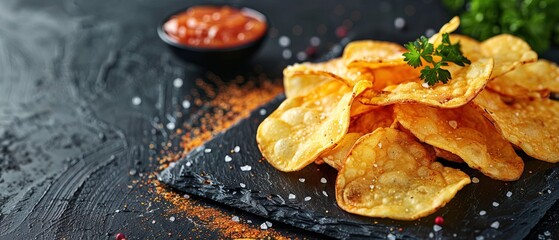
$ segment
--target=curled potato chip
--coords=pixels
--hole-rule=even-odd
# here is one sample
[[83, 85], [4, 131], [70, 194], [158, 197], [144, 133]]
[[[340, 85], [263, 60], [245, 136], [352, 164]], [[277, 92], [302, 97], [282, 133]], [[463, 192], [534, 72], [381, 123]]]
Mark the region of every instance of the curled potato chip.
[[305, 95], [322, 84], [329, 81], [334, 80], [346, 83], [348, 86], [352, 86], [353, 84], [343, 77], [345, 67], [340, 59], [335, 59], [322, 63], [305, 63], [292, 65], [285, 68], [283, 72], [284, 78], [284, 85], [286, 97], [288, 98]]
[[495, 67], [491, 75], [491, 79], [498, 77], [526, 63], [537, 61], [538, 56], [537, 55], [526, 42], [519, 38], [508, 34], [501, 34], [486, 40], [481, 43], [481, 49], [484, 56], [489, 57], [493, 57], [495, 62]]
[[481, 43], [478, 41], [470, 37], [458, 34], [451, 34], [449, 37], [452, 44], [460, 43], [462, 53], [466, 57], [471, 61], [475, 61], [478, 59], [486, 57], [488, 57], [483, 55], [481, 48]]
[[314, 161], [322, 152], [334, 146], [346, 133], [349, 126], [349, 118], [351, 106], [354, 98], [367, 88], [371, 86], [371, 82], [363, 81], [358, 83], [352, 89], [338, 81], [330, 81], [313, 90], [306, 95], [287, 99], [269, 116], [258, 127], [256, 139], [261, 153], [271, 165], [282, 171], [297, 171]]
[[503, 95], [515, 98], [545, 97], [549, 96], [549, 92], [559, 92], [559, 66], [546, 60], [541, 59], [534, 63], [530, 63], [520, 66], [512, 71], [498, 77], [488, 83], [487, 88], [488, 88]]
[[409, 130], [420, 140], [433, 146], [450, 152], [460, 157], [472, 168], [477, 169], [486, 175], [492, 178], [505, 181], [517, 180], [521, 176], [524, 166], [522, 159], [518, 156], [509, 142], [502, 137], [500, 133], [492, 124], [492, 123], [481, 114], [476, 107], [470, 104], [465, 105], [459, 108], [447, 109], [441, 109], [418, 104], [403, 104], [395, 106], [395, 112], [397, 121], [405, 128]]
[[508, 104], [504, 102], [499, 95], [487, 90], [483, 90], [473, 101], [476, 105], [482, 108], [487, 115], [500, 130], [505, 138], [513, 144], [519, 147], [528, 155], [541, 160], [554, 163], [559, 162], [559, 102], [549, 99], [519, 100]]
[[423, 87], [423, 82], [419, 79], [411, 82], [407, 82], [396, 85], [392, 85], [385, 88], [381, 91], [368, 90], [361, 95], [358, 99], [362, 104], [379, 105], [388, 105], [396, 103], [408, 103], [413, 102], [445, 108], [452, 108], [461, 106], [467, 103], [477, 95], [485, 86], [489, 79], [493, 66], [493, 60], [484, 58], [473, 62], [469, 65], [465, 67], [461, 67], [454, 65], [450, 65], [448, 69], [453, 77], [447, 84], [439, 84], [429, 88]]
[[403, 54], [407, 50], [399, 44], [390, 42], [367, 40], [362, 40], [360, 41], [355, 41], [351, 42], [346, 46], [342, 57], [346, 65], [351, 68], [355, 67], [368, 68], [373, 69], [383, 67], [399, 65], [405, 65]]
[[378, 128], [385, 127], [390, 127], [394, 122], [393, 110], [391, 106], [387, 106], [385, 107], [378, 107], [360, 115], [351, 120], [348, 132], [336, 146], [336, 147], [323, 153], [319, 158], [320, 160], [325, 162], [329, 165], [339, 170], [343, 164], [351, 148], [357, 140], [359, 138], [364, 135], [372, 132]]
[[436, 156], [452, 162], [462, 163], [464, 162], [462, 158], [455, 154], [440, 148], [433, 147], [435, 152]]
[[470, 178], [464, 173], [459, 170], [446, 167], [435, 161], [425, 148], [411, 136], [398, 130], [389, 128], [380, 128], [375, 131], [360, 138], [352, 149], [338, 175], [336, 182], [336, 197], [338, 206], [351, 213], [374, 217], [385, 217], [402, 220], [414, 220], [430, 214], [450, 201], [459, 190], [470, 182]]
[[445, 24], [440, 28], [439, 32], [430, 37], [429, 42], [433, 44], [435, 47], [441, 44], [442, 40], [442, 35], [445, 33], [451, 33], [453, 32], [459, 27], [460, 23], [460, 18], [456, 16], [449, 21], [449, 22]]

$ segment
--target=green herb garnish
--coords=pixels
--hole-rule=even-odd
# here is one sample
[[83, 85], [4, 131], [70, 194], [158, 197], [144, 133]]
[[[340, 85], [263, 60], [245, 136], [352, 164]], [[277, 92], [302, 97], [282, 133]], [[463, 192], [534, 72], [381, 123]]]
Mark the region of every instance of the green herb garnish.
[[[442, 35], [442, 43], [435, 49], [433, 44], [429, 42], [428, 38], [422, 36], [414, 42], [410, 42], [404, 45], [409, 52], [403, 53], [404, 59], [410, 66], [415, 68], [423, 66], [422, 58], [426, 62], [433, 65], [431, 66], [427, 65], [419, 72], [421, 73], [420, 78], [430, 86], [432, 86], [439, 82], [446, 83], [451, 79], [451, 74], [448, 70], [441, 68], [448, 65], [449, 61], [462, 67], [472, 62], [462, 54], [460, 43], [452, 44], [450, 41], [448, 32]], [[435, 61], [433, 56], [437, 56], [440, 57], [440, 61]]]
[[443, 0], [443, 2], [448, 8], [456, 13], [460, 13], [461, 23], [461, 29], [464, 34], [469, 35], [480, 40], [484, 40], [498, 34], [507, 33], [515, 35], [523, 39], [530, 44], [533, 49], [540, 53], [548, 49], [553, 44], [559, 47], [559, 0]]

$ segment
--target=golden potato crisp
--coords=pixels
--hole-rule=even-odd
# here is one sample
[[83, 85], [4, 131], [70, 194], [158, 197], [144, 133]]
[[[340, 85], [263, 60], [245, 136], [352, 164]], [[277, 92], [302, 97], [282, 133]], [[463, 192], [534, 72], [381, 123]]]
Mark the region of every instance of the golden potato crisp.
[[437, 157], [442, 158], [448, 161], [460, 163], [462, 163], [464, 162], [462, 158], [455, 154], [445, 150], [439, 148], [433, 147], [436, 155]]
[[528, 155], [541, 160], [554, 163], [559, 162], [559, 102], [548, 99], [520, 100], [507, 104], [503, 102], [499, 95], [484, 89], [474, 100], [474, 103], [483, 109], [486, 114], [501, 131], [503, 136], [513, 144], [519, 147]]
[[517, 180], [522, 174], [524, 167], [524, 162], [516, 153], [510, 143], [502, 137], [500, 133], [489, 120], [484, 117], [474, 105], [468, 104], [458, 108], [448, 109], [443, 109], [417, 104], [404, 104], [395, 106], [396, 119], [403, 127], [407, 129], [420, 140], [433, 146], [450, 152], [457, 155], [472, 168], [477, 169], [491, 178], [506, 181]]
[[314, 161], [321, 153], [335, 145], [346, 133], [349, 126], [349, 118], [352, 100], [365, 89], [371, 86], [370, 82], [364, 81], [358, 83], [351, 89], [343, 83], [336, 81], [330, 81], [313, 90], [306, 95], [287, 99], [270, 115], [258, 127], [256, 138], [260, 151], [270, 164], [282, 171], [297, 171]]
[[478, 41], [470, 37], [458, 34], [451, 34], [450, 37], [451, 43], [454, 44], [459, 42], [461, 46], [461, 50], [464, 56], [468, 58], [471, 61], [476, 61], [477, 59], [484, 58], [484, 56], [481, 49], [481, 43]]
[[461, 106], [467, 103], [477, 95], [485, 86], [493, 68], [493, 60], [484, 58], [473, 62], [469, 65], [465, 67], [461, 67], [451, 64], [448, 68], [453, 77], [447, 84], [438, 84], [432, 87], [424, 87], [422, 82], [419, 78], [414, 81], [388, 86], [381, 91], [367, 90], [358, 99], [362, 104], [379, 105], [388, 105], [396, 103], [409, 103], [413, 102], [445, 108], [452, 108]]
[[548, 96], [550, 92], [559, 92], [559, 68], [556, 64], [545, 60], [541, 59], [534, 63], [530, 63], [520, 66], [514, 70], [496, 78], [488, 83], [487, 88], [488, 88], [503, 95], [515, 98], [544, 97]]
[[284, 85], [286, 97], [288, 98], [305, 95], [306, 94], [322, 84], [331, 80], [335, 80], [345, 82], [348, 86], [352, 86], [353, 84], [343, 77], [345, 67], [340, 59], [335, 59], [322, 63], [305, 63], [289, 66], [283, 71], [284, 79]]
[[441, 44], [442, 40], [442, 35], [445, 33], [449, 33], [449, 34], [453, 32], [459, 27], [460, 23], [460, 18], [456, 16], [455, 16], [447, 23], [440, 28], [439, 32], [435, 34], [429, 38], [429, 42], [433, 44], [436, 47]]
[[394, 122], [393, 110], [391, 106], [387, 106], [385, 107], [377, 107], [352, 119], [349, 127], [348, 132], [336, 146], [336, 147], [330, 150], [326, 151], [319, 157], [319, 161], [323, 161], [338, 170], [340, 169], [344, 162], [347, 155], [357, 139], [364, 135], [372, 132], [378, 128], [385, 127], [390, 127]]
[[389, 128], [380, 128], [375, 131], [360, 138], [350, 152], [343, 167], [338, 174], [336, 182], [336, 198], [339, 207], [351, 213], [374, 217], [384, 217], [402, 220], [414, 220], [430, 214], [450, 201], [459, 190], [470, 182], [470, 178], [464, 173], [459, 170], [446, 167], [435, 161], [425, 148], [414, 137], [395, 129]]
[[342, 57], [346, 65], [351, 68], [354, 67], [361, 67], [373, 69], [382, 67], [398, 65], [405, 65], [403, 54], [406, 50], [402, 45], [390, 42], [367, 40], [360, 41], [355, 41], [351, 42], [346, 46]]
[[491, 79], [498, 77], [526, 63], [537, 61], [538, 56], [537, 55], [526, 42], [519, 38], [508, 34], [501, 34], [486, 40], [481, 43], [481, 48], [484, 56], [489, 57], [493, 57], [495, 62], [495, 67], [491, 76]]

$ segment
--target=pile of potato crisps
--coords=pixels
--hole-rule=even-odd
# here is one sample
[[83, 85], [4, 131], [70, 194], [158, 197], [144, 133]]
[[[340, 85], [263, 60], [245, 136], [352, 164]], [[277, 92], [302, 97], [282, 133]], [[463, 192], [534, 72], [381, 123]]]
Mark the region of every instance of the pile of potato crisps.
[[[530, 156], [543, 161], [559, 162], [559, 102], [549, 99], [550, 93], [559, 92], [559, 67], [549, 61], [537, 59], [537, 55], [522, 39], [509, 35], [499, 35], [482, 42], [464, 36], [451, 34], [451, 42], [460, 42], [463, 54], [472, 61], [464, 67], [453, 65], [447, 67], [453, 77], [448, 83], [429, 86], [421, 81], [419, 71], [404, 62], [402, 54], [406, 50], [400, 44], [370, 40], [351, 42], [344, 50], [343, 57], [322, 63], [303, 63], [287, 67], [284, 71], [285, 101], [260, 124], [257, 134], [257, 142], [263, 155], [271, 165], [282, 171], [297, 171], [312, 163], [326, 163], [339, 171], [336, 183], [336, 197], [338, 205], [346, 211], [360, 215], [405, 220], [414, 220], [431, 214], [451, 200], [460, 189], [470, 183], [470, 177], [462, 171], [444, 166], [442, 159], [466, 164], [491, 178], [504, 181], [515, 181], [523, 174], [524, 162], [515, 151], [520, 149]], [[459, 18], [454, 18], [428, 40], [436, 46], [440, 45], [442, 33], [452, 33], [459, 25]]]

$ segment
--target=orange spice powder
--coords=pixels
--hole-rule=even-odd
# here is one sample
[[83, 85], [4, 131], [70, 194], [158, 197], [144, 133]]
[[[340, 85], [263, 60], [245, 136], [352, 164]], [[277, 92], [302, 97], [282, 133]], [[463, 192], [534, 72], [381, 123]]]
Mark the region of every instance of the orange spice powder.
[[[213, 111], [204, 113], [197, 127], [186, 125], [176, 131], [176, 134], [181, 135], [180, 153], [175, 153], [170, 152], [158, 158], [159, 170], [163, 170], [171, 163], [185, 156], [188, 152], [204, 143], [220, 132], [224, 131], [240, 120], [249, 116], [251, 111], [271, 100], [283, 91], [279, 81], [270, 82], [263, 74], [256, 79], [247, 80], [240, 76], [228, 82], [224, 82], [216, 75], [209, 73], [206, 77], [206, 81], [198, 78], [195, 82], [198, 88], [202, 90], [204, 95], [212, 99], [207, 103], [212, 107]], [[231, 220], [233, 216], [215, 208], [199, 205], [195, 200], [184, 197], [153, 179], [152, 186], [154, 186], [158, 197], [172, 204], [174, 208], [167, 213], [172, 214], [185, 214], [185, 216], [197, 219], [205, 229], [218, 232], [227, 238], [259, 238], [288, 239], [273, 229], [262, 230], [245, 223]], [[198, 106], [205, 104], [198, 98], [193, 101]], [[192, 96], [200, 96], [200, 93], [193, 93]], [[260, 81], [260, 86], [257, 86], [256, 81]]]

